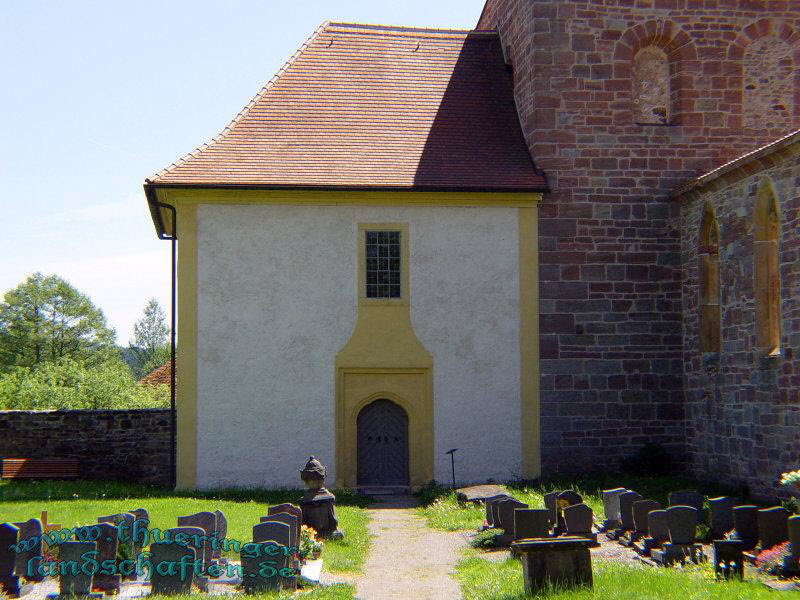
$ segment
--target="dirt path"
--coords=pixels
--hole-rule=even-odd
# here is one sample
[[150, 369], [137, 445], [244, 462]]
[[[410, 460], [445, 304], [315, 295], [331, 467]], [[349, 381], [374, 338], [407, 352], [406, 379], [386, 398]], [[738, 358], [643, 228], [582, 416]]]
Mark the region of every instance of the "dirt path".
[[460, 558], [460, 550], [468, 545], [466, 533], [452, 533], [437, 531], [426, 527], [424, 520], [414, 514], [415, 498], [394, 498], [391, 503], [375, 504], [368, 508], [371, 519], [369, 526], [370, 534], [374, 536], [363, 574], [354, 580], [357, 600], [388, 600], [392, 599], [439, 600], [457, 600], [461, 598], [460, 587], [451, 574]]

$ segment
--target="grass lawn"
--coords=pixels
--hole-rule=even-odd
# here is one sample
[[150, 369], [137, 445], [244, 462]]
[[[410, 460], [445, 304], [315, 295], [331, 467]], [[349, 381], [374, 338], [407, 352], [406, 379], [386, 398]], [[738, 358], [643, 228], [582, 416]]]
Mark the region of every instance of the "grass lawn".
[[[244, 596], [240, 594], [222, 595], [217, 595], [213, 596], [214, 600], [221, 600], [227, 598], [234, 600], [240, 600], [244, 597], [249, 599], [260, 600], [282, 600], [292, 598], [301, 598], [304, 600], [352, 600], [354, 597], [354, 588], [348, 585], [339, 584], [312, 589], [306, 592], [275, 594], [255, 594], [248, 596]], [[187, 600], [189, 599], [196, 600], [200, 594], [192, 596], [182, 595], [163, 596], [147, 595], [148, 600]], [[209, 597], [206, 593], [201, 595]]]
[[[536, 597], [551, 600], [616, 600], [620, 598], [635, 600], [742, 600], [757, 600], [771, 598], [783, 598], [787, 600], [800, 598], [800, 593], [791, 592], [777, 593], [756, 582], [714, 582], [710, 564], [685, 570], [636, 567], [607, 561], [593, 560], [594, 589], [565, 590], [551, 590], [547, 593]], [[515, 600], [532, 597], [525, 595], [521, 564], [516, 558], [495, 564], [471, 553], [458, 564], [456, 576], [460, 583], [465, 600]]]
[[[668, 477], [636, 477], [620, 475], [593, 479], [582, 478], [578, 479], [563, 478], [553, 479], [535, 485], [511, 484], [506, 486], [511, 496], [536, 508], [544, 508], [543, 495], [550, 492], [571, 489], [576, 490], [593, 510], [597, 519], [602, 519], [604, 513], [601, 495], [603, 489], [623, 487], [637, 491], [645, 498], [656, 500], [667, 506], [667, 497], [670, 492], [685, 489], [693, 489], [710, 497], [728, 494], [736, 496], [745, 501], [742, 494], [723, 489], [711, 484], [704, 484], [683, 479]], [[426, 519], [430, 527], [449, 531], [468, 530], [477, 530], [482, 524], [485, 517], [485, 510], [483, 506], [464, 506], [457, 503], [455, 491], [442, 487], [427, 487], [420, 494], [421, 505], [417, 510], [418, 514]]]
[[[95, 523], [98, 516], [123, 512], [142, 507], [148, 510], [151, 522], [149, 528], [165, 529], [177, 526], [177, 517], [203, 511], [222, 510], [228, 521], [227, 538], [245, 542], [252, 540], [252, 528], [267, 511], [267, 506], [287, 502], [297, 502], [302, 494], [302, 490], [259, 490], [233, 489], [204, 492], [176, 492], [157, 487], [109, 482], [22, 481], [18, 482], [2, 481], [0, 485], [0, 512], [4, 521], [21, 521], [40, 516], [41, 510], [47, 510], [49, 523], [57, 523], [66, 528]], [[345, 535], [344, 541], [326, 541], [323, 551], [326, 572], [359, 572], [364, 562], [369, 545], [366, 506], [371, 499], [346, 491], [336, 491], [339, 526]], [[312, 598], [349, 598], [349, 595], [320, 595]], [[346, 594], [345, 590], [331, 590], [318, 593], [331, 594]]]

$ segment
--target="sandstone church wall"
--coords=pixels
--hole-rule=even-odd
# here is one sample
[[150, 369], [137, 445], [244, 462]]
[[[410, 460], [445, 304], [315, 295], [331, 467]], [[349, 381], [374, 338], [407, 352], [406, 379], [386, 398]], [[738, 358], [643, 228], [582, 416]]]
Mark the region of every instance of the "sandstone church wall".
[[[764, 164], [749, 165], [746, 172], [737, 171], [712, 182], [711, 190], [692, 193], [681, 202], [684, 327], [684, 357], [686, 368], [687, 420], [687, 448], [689, 463], [696, 474], [711, 474], [720, 480], [746, 484], [755, 495], [774, 496], [782, 468], [800, 463], [800, 321], [800, 158], [791, 156], [785, 160], [772, 155]], [[757, 198], [767, 179], [774, 186], [780, 226], [779, 251], [781, 355], [765, 358], [756, 336], [755, 217]], [[702, 217], [711, 208], [719, 226], [719, 280], [721, 324], [721, 350], [718, 354], [700, 352], [699, 301], [699, 235]], [[795, 143], [793, 152], [797, 155], [800, 149]]]
[[[545, 195], [540, 214], [542, 464], [545, 473], [613, 468], [647, 442], [660, 445], [680, 461], [686, 459], [686, 433], [693, 435], [693, 405], [685, 405], [682, 368], [683, 356], [679, 207], [667, 195], [688, 179], [800, 127], [798, 93], [800, 10], [795, 2], [746, 0], [621, 0], [617, 2], [578, 2], [567, 0], [490, 0], [477, 27], [499, 30], [515, 80], [515, 94], [525, 135], [537, 166], [545, 170], [553, 193]], [[650, 63], [636, 73], [665, 73], [656, 56], [660, 51], [668, 62], [669, 95], [659, 92], [634, 98], [636, 90], [664, 88], [664, 76], [656, 76], [649, 87], [635, 81], [634, 62], [646, 48], [655, 48]], [[648, 114], [638, 109], [634, 99], [652, 104], [650, 114], [665, 115], [665, 124], [637, 123]], [[698, 455], [692, 441], [688, 450], [693, 465]], [[752, 79], [757, 70], [764, 70], [764, 77]]]
[[278, 205], [199, 205], [197, 213], [198, 281], [197, 428], [197, 487], [229, 485], [297, 486], [298, 472], [311, 453], [329, 467], [328, 480], [334, 482], [334, 439], [335, 357], [352, 335], [357, 313], [358, 223], [408, 223], [411, 320], [417, 337], [433, 358], [435, 478], [444, 482], [450, 480], [449, 448], [458, 448], [457, 477], [463, 481], [512, 478], [520, 474], [519, 271], [518, 209], [489, 207]]

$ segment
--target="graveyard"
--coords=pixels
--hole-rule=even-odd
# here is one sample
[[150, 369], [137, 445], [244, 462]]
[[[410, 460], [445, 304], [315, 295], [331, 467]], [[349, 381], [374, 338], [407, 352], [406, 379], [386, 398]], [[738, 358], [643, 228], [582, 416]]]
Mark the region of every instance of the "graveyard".
[[[344, 490], [334, 490], [336, 525], [321, 536], [299, 524], [306, 521], [299, 504], [309, 491], [237, 489], [179, 492], [157, 487], [115, 482], [65, 481], [0, 482], [0, 508], [7, 521], [1, 528], [4, 572], [0, 579], [5, 597], [56, 598], [69, 593], [95, 598], [239, 596], [323, 599], [370, 598], [375, 595], [359, 595], [376, 573], [365, 566], [393, 521], [372, 528], [370, 520], [391, 512], [415, 519], [433, 537], [413, 538], [420, 552], [436, 555], [449, 543], [456, 551], [457, 561], [445, 575], [454, 579], [462, 597], [479, 599], [546, 598], [617, 598], [622, 588], [629, 598], [733, 598], [800, 597], [800, 517], [786, 508], [746, 498], [719, 495], [723, 488], [675, 478], [618, 476], [598, 479], [555, 479], [550, 481], [479, 486], [456, 490], [443, 486], [427, 485], [399, 511], [393, 506], [397, 496], [368, 497]], [[64, 577], [56, 565], [78, 562], [86, 550], [97, 550], [97, 562], [144, 556], [142, 573]], [[188, 577], [160, 571], [155, 565], [179, 564], [183, 556], [201, 566]], [[212, 535], [222, 542], [217, 549], [209, 541], [181, 546], [178, 535]], [[9, 545], [44, 534], [45, 543], [9, 554]], [[389, 570], [407, 574], [412, 552], [399, 552]], [[31, 574], [23, 565], [36, 555], [53, 567]], [[276, 576], [258, 577], [259, 565], [269, 554]], [[137, 534], [136, 523], [147, 523], [148, 538]], [[407, 580], [409, 598], [415, 597], [413, 580]], [[778, 547], [779, 558], [767, 555]], [[118, 533], [122, 523], [128, 537]]]

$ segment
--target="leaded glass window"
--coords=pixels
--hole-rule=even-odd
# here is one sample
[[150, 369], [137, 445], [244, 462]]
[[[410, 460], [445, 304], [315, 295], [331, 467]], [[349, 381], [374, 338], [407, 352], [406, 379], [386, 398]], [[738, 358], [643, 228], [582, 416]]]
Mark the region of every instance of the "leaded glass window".
[[365, 231], [366, 279], [366, 298], [401, 298], [400, 231]]

